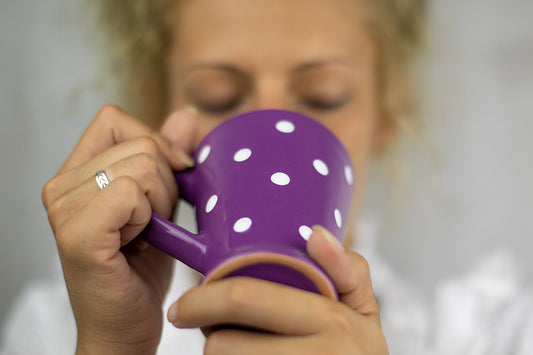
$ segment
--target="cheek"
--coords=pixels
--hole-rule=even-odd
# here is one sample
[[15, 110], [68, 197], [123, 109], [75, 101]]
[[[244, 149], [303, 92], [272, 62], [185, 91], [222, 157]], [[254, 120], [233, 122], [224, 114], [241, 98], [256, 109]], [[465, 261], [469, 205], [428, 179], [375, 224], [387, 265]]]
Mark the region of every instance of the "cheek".
[[[350, 156], [354, 167], [355, 177], [356, 182], [350, 215], [348, 218], [350, 228], [354, 226], [359, 212], [359, 208], [366, 189], [369, 162], [373, 154], [373, 149], [376, 138], [376, 125], [378, 120], [377, 109], [370, 107], [363, 110], [355, 110], [345, 116], [343, 120], [329, 127], [344, 145]], [[352, 235], [353, 230], [349, 229], [347, 234]]]
[[360, 176], [365, 174], [367, 162], [371, 156], [373, 139], [373, 133], [369, 126], [365, 124], [348, 124], [342, 127], [334, 128], [333, 131], [344, 145], [350, 156], [357, 174]]
[[346, 112], [337, 120], [327, 125], [343, 144], [347, 150], [355, 167], [361, 174], [361, 170], [365, 170], [366, 163], [372, 154], [373, 148], [376, 138], [377, 110], [370, 106], [355, 108]]
[[379, 119], [379, 110], [377, 102], [373, 97], [364, 105], [360, 105], [350, 116], [346, 118], [345, 123], [343, 127], [338, 127], [338, 137], [345, 146], [349, 153], [356, 168], [359, 169], [359, 174], [363, 173], [366, 168], [366, 164], [373, 154], [374, 149], [378, 136], [377, 131]]

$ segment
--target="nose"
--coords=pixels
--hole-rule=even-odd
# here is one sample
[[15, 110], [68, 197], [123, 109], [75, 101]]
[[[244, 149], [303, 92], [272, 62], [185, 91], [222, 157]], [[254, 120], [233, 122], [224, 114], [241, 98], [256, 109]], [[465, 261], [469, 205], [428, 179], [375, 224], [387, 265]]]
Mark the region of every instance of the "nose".
[[253, 99], [252, 108], [254, 110], [275, 109], [288, 110], [290, 105], [290, 99], [284, 84], [281, 80], [264, 80], [257, 85]]

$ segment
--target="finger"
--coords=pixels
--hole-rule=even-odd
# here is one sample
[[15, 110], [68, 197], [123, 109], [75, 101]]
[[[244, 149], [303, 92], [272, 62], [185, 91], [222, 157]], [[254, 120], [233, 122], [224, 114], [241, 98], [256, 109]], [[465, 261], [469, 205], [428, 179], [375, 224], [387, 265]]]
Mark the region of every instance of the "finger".
[[73, 168], [82, 164], [109, 148], [120, 143], [133, 139], [146, 136], [151, 137], [159, 146], [163, 154], [168, 160], [173, 168], [177, 170], [182, 169], [189, 165], [190, 161], [186, 155], [183, 155], [183, 151], [176, 151], [172, 148], [170, 143], [158, 133], [154, 131], [137, 119], [113, 105], [105, 105], [99, 112], [83, 134], [68, 159], [59, 172], [60, 173]]
[[169, 309], [168, 318], [178, 328], [210, 327], [214, 325], [227, 324], [239, 325], [283, 334], [296, 335], [307, 335], [319, 332], [329, 325], [325, 321], [332, 312], [339, 313], [347, 307], [341, 303], [332, 301], [319, 295], [290, 287], [257, 279], [235, 277], [196, 287], [187, 292], [175, 303]]
[[118, 251], [121, 247], [129, 242], [144, 229], [151, 217], [151, 207], [142, 190], [131, 177], [120, 177], [111, 182], [106, 188], [98, 192], [94, 198], [82, 209], [60, 227], [56, 233], [56, 239], [62, 259], [69, 261], [75, 260], [77, 264], [87, 262], [94, 266], [117, 265], [112, 261], [124, 256]]
[[[164, 217], [169, 216], [173, 205], [178, 196], [177, 185], [173, 173], [170, 169], [169, 165], [157, 155], [154, 157], [152, 153], [141, 152], [134, 155], [128, 156], [123, 159], [114, 162], [105, 169], [105, 171], [110, 181], [122, 176], [128, 176], [132, 177], [143, 191], [149, 200], [154, 211]], [[84, 183], [89, 184], [99, 190], [92, 177]], [[98, 166], [91, 163], [92, 167], [86, 169], [87, 175], [91, 176], [90, 171]], [[124, 144], [130, 144], [134, 145], [134, 140]]]
[[93, 176], [78, 186], [65, 192], [61, 195], [57, 196], [54, 200], [45, 204], [49, 221], [54, 233], [68, 220], [86, 206], [88, 202], [92, 200], [100, 190]]
[[[50, 180], [43, 189], [42, 194], [43, 203], [47, 209], [58, 197], [81, 183], [96, 171], [105, 168], [115, 161], [123, 159], [127, 156], [144, 151], [165, 162], [160, 166], [170, 164], [170, 169], [161, 169], [171, 191], [175, 183], [174, 178], [170, 170], [180, 170], [193, 165], [193, 160], [180, 148], [171, 144], [159, 134], [154, 132], [135, 118], [128, 115], [115, 106], [108, 105], [102, 109], [84, 133], [71, 155], [56, 177]], [[189, 111], [181, 111], [175, 112], [174, 116], [191, 115]], [[83, 165], [84, 169], [72, 169]], [[111, 147], [110, 152], [106, 152], [107, 147]], [[118, 144], [124, 140], [128, 143]], [[134, 143], [128, 142], [134, 139]]]
[[[100, 169], [109, 167], [117, 161], [127, 161], [135, 169], [146, 169], [150, 172], [158, 172], [161, 176], [173, 198], [177, 198], [177, 188], [171, 166], [162, 154], [156, 141], [150, 137], [140, 137], [115, 146], [98, 155], [93, 159], [71, 172], [65, 173], [64, 181], [68, 184], [75, 185], [77, 181], [82, 181], [88, 176], [90, 176]], [[136, 158], [131, 159], [132, 155]]]
[[[166, 218], [171, 214], [173, 204], [177, 197], [177, 189], [174, 181], [169, 182], [165, 182], [158, 165], [152, 157], [143, 153], [128, 157], [113, 164], [104, 170], [110, 183], [118, 177], [127, 176], [133, 178], [146, 196], [154, 212]], [[51, 221], [56, 228], [87, 204], [100, 190], [93, 177], [87, 179], [80, 185], [68, 191], [59, 197], [49, 208], [49, 216], [52, 216]]]
[[175, 112], [166, 119], [161, 128], [160, 133], [171, 142], [172, 145], [189, 153], [193, 151], [198, 128], [197, 110], [192, 107], [179, 111]]
[[368, 264], [362, 256], [354, 252], [346, 251], [334, 236], [324, 228], [319, 226], [314, 226], [314, 232], [309, 239], [307, 245], [307, 250], [310, 256], [322, 266], [326, 272], [331, 278], [339, 294], [341, 301], [361, 314], [370, 316], [374, 318], [379, 322], [379, 309], [375, 298], [373, 292]]
[[148, 199], [154, 211], [164, 217], [169, 217], [173, 206], [178, 197], [178, 190], [174, 175], [170, 167], [164, 160], [156, 158], [145, 153], [140, 153], [115, 162], [109, 168], [112, 179], [121, 176], [131, 176], [138, 184], [144, 192]]
[[[148, 174], [156, 170], [160, 173], [164, 183], [170, 195], [171, 200], [175, 201], [177, 197], [177, 187], [173, 173], [169, 164], [161, 152], [158, 145], [154, 139], [145, 136], [131, 140], [115, 146], [99, 154], [89, 161], [74, 169], [69, 170], [53, 179], [47, 184], [43, 190], [43, 199], [46, 208], [58, 198], [83, 183], [97, 171], [106, 168], [107, 174], [111, 173], [111, 165], [118, 161], [130, 159], [129, 162], [133, 168], [132, 170], [146, 169]], [[139, 161], [131, 160], [131, 156], [136, 156]], [[128, 174], [125, 172], [117, 176]], [[157, 167], [153, 164], [157, 162]]]
[[164, 217], [170, 216], [172, 206], [177, 198], [177, 186], [171, 171], [167, 165], [162, 164], [149, 155], [141, 153], [119, 161], [111, 165], [106, 171], [109, 171], [110, 179], [116, 179], [117, 177], [126, 176], [132, 177], [137, 183], [149, 201], [154, 212]]
[[239, 330], [223, 329], [212, 333], [207, 337], [205, 345], [204, 354], [207, 355], [215, 354], [220, 355], [230, 354], [235, 355], [247, 355], [252, 354], [256, 355], [271, 354], [283, 355], [312, 354], [331, 354], [336, 345], [333, 341], [328, 343], [321, 341], [318, 337], [310, 336], [305, 337], [297, 336], [280, 336], [277, 334]]

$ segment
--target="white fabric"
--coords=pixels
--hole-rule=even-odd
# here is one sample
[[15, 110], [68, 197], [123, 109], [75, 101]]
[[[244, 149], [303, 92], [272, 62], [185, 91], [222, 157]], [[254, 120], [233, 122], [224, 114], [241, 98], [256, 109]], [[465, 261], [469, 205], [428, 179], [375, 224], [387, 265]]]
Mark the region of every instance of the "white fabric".
[[428, 301], [420, 298], [417, 288], [401, 279], [389, 266], [376, 249], [374, 224], [362, 223], [360, 227], [360, 246], [358, 250], [369, 261], [374, 290], [380, 304], [383, 329], [388, 342], [391, 355], [533, 355], [533, 291], [523, 285], [511, 254], [505, 251], [496, 251], [484, 257], [463, 274], [451, 279], [445, 279], [438, 283], [433, 292], [433, 297]]
[[[533, 292], [522, 285], [510, 254], [503, 252], [496, 252], [483, 259], [462, 275], [453, 279], [441, 281], [434, 290], [434, 297], [428, 301], [421, 298], [416, 287], [402, 280], [387, 264], [376, 250], [374, 225], [363, 221], [359, 226], [359, 252], [366, 257], [370, 265], [374, 289], [381, 307], [383, 327], [392, 355], [533, 355]], [[70, 354], [74, 352], [76, 339], [75, 324], [71, 311], [66, 290], [62, 281], [51, 283], [36, 282], [28, 287], [18, 300], [5, 326], [3, 336], [3, 355], [30, 354], [55, 355]], [[178, 330], [166, 321], [158, 354], [202, 354], [204, 340], [200, 330]], [[196, 282], [191, 272], [180, 263], [176, 269], [171, 289], [163, 307], [167, 310], [171, 303]]]
[[[0, 348], [0, 355], [54, 355], [73, 354], [76, 346], [76, 325], [71, 309], [66, 288], [62, 279], [54, 282], [37, 282], [31, 283], [17, 300], [7, 321], [4, 325], [2, 342]], [[161, 343], [158, 349], [158, 354], [202, 354], [204, 339], [202, 334], [198, 329], [188, 330], [176, 330], [171, 323], [165, 321]], [[169, 292], [164, 304], [165, 311], [175, 299], [196, 283], [192, 271], [182, 265], [177, 265]]]

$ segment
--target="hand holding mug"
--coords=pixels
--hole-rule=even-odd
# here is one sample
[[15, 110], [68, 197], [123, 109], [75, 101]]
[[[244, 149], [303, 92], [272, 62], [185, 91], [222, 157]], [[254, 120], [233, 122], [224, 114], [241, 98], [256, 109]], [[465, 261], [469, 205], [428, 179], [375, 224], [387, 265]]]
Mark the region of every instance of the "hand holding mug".
[[[214, 332], [207, 334], [204, 354], [224, 355], [255, 354], [259, 355], [276, 354], [306, 355], [311, 354], [388, 355], [388, 349], [381, 327], [378, 306], [373, 294], [367, 261], [361, 256], [351, 251], [345, 251], [335, 238], [320, 227], [310, 238], [307, 245], [309, 254], [325, 271], [333, 282], [339, 294], [339, 301], [283, 285], [251, 278], [236, 277], [197, 286], [186, 293], [169, 308], [168, 318], [178, 328], [217, 328]], [[233, 327], [218, 328], [219, 324], [232, 324]], [[259, 328], [262, 332], [250, 330]]]
[[[186, 328], [201, 327], [207, 336], [204, 354], [270, 354], [275, 353], [298, 354], [324, 353], [331, 354], [388, 354], [387, 345], [380, 326], [379, 308], [373, 294], [368, 265], [363, 257], [353, 252], [345, 251], [340, 242], [344, 234], [354, 181], [353, 171], [348, 157], [342, 146], [330, 132], [309, 118], [291, 112], [270, 110], [245, 114], [222, 124], [201, 142], [195, 154], [197, 164], [194, 169], [176, 174], [181, 193], [197, 208], [199, 234], [195, 235], [155, 216], [143, 234], [144, 238], [206, 275], [202, 284], [189, 291], [170, 307], [167, 318], [177, 327]], [[334, 231], [334, 235], [321, 226]]]
[[[161, 306], [169, 284], [173, 264], [172, 259], [155, 248], [146, 248], [146, 243], [134, 238], [141, 232], [150, 219], [152, 210], [164, 217], [169, 217], [178, 194], [173, 171], [185, 169], [189, 164], [187, 155], [181, 147], [170, 144], [168, 140], [139, 121], [114, 106], [104, 106], [85, 131], [70, 156], [54, 178], [47, 183], [43, 190], [43, 201], [55, 236], [78, 332], [78, 352], [145, 354], [155, 351], [161, 332], [163, 318]], [[103, 169], [109, 179], [109, 185], [100, 191], [93, 174]], [[176, 112], [175, 121], [187, 123], [196, 120], [189, 111]], [[181, 133], [185, 145], [194, 132], [184, 129]]]

